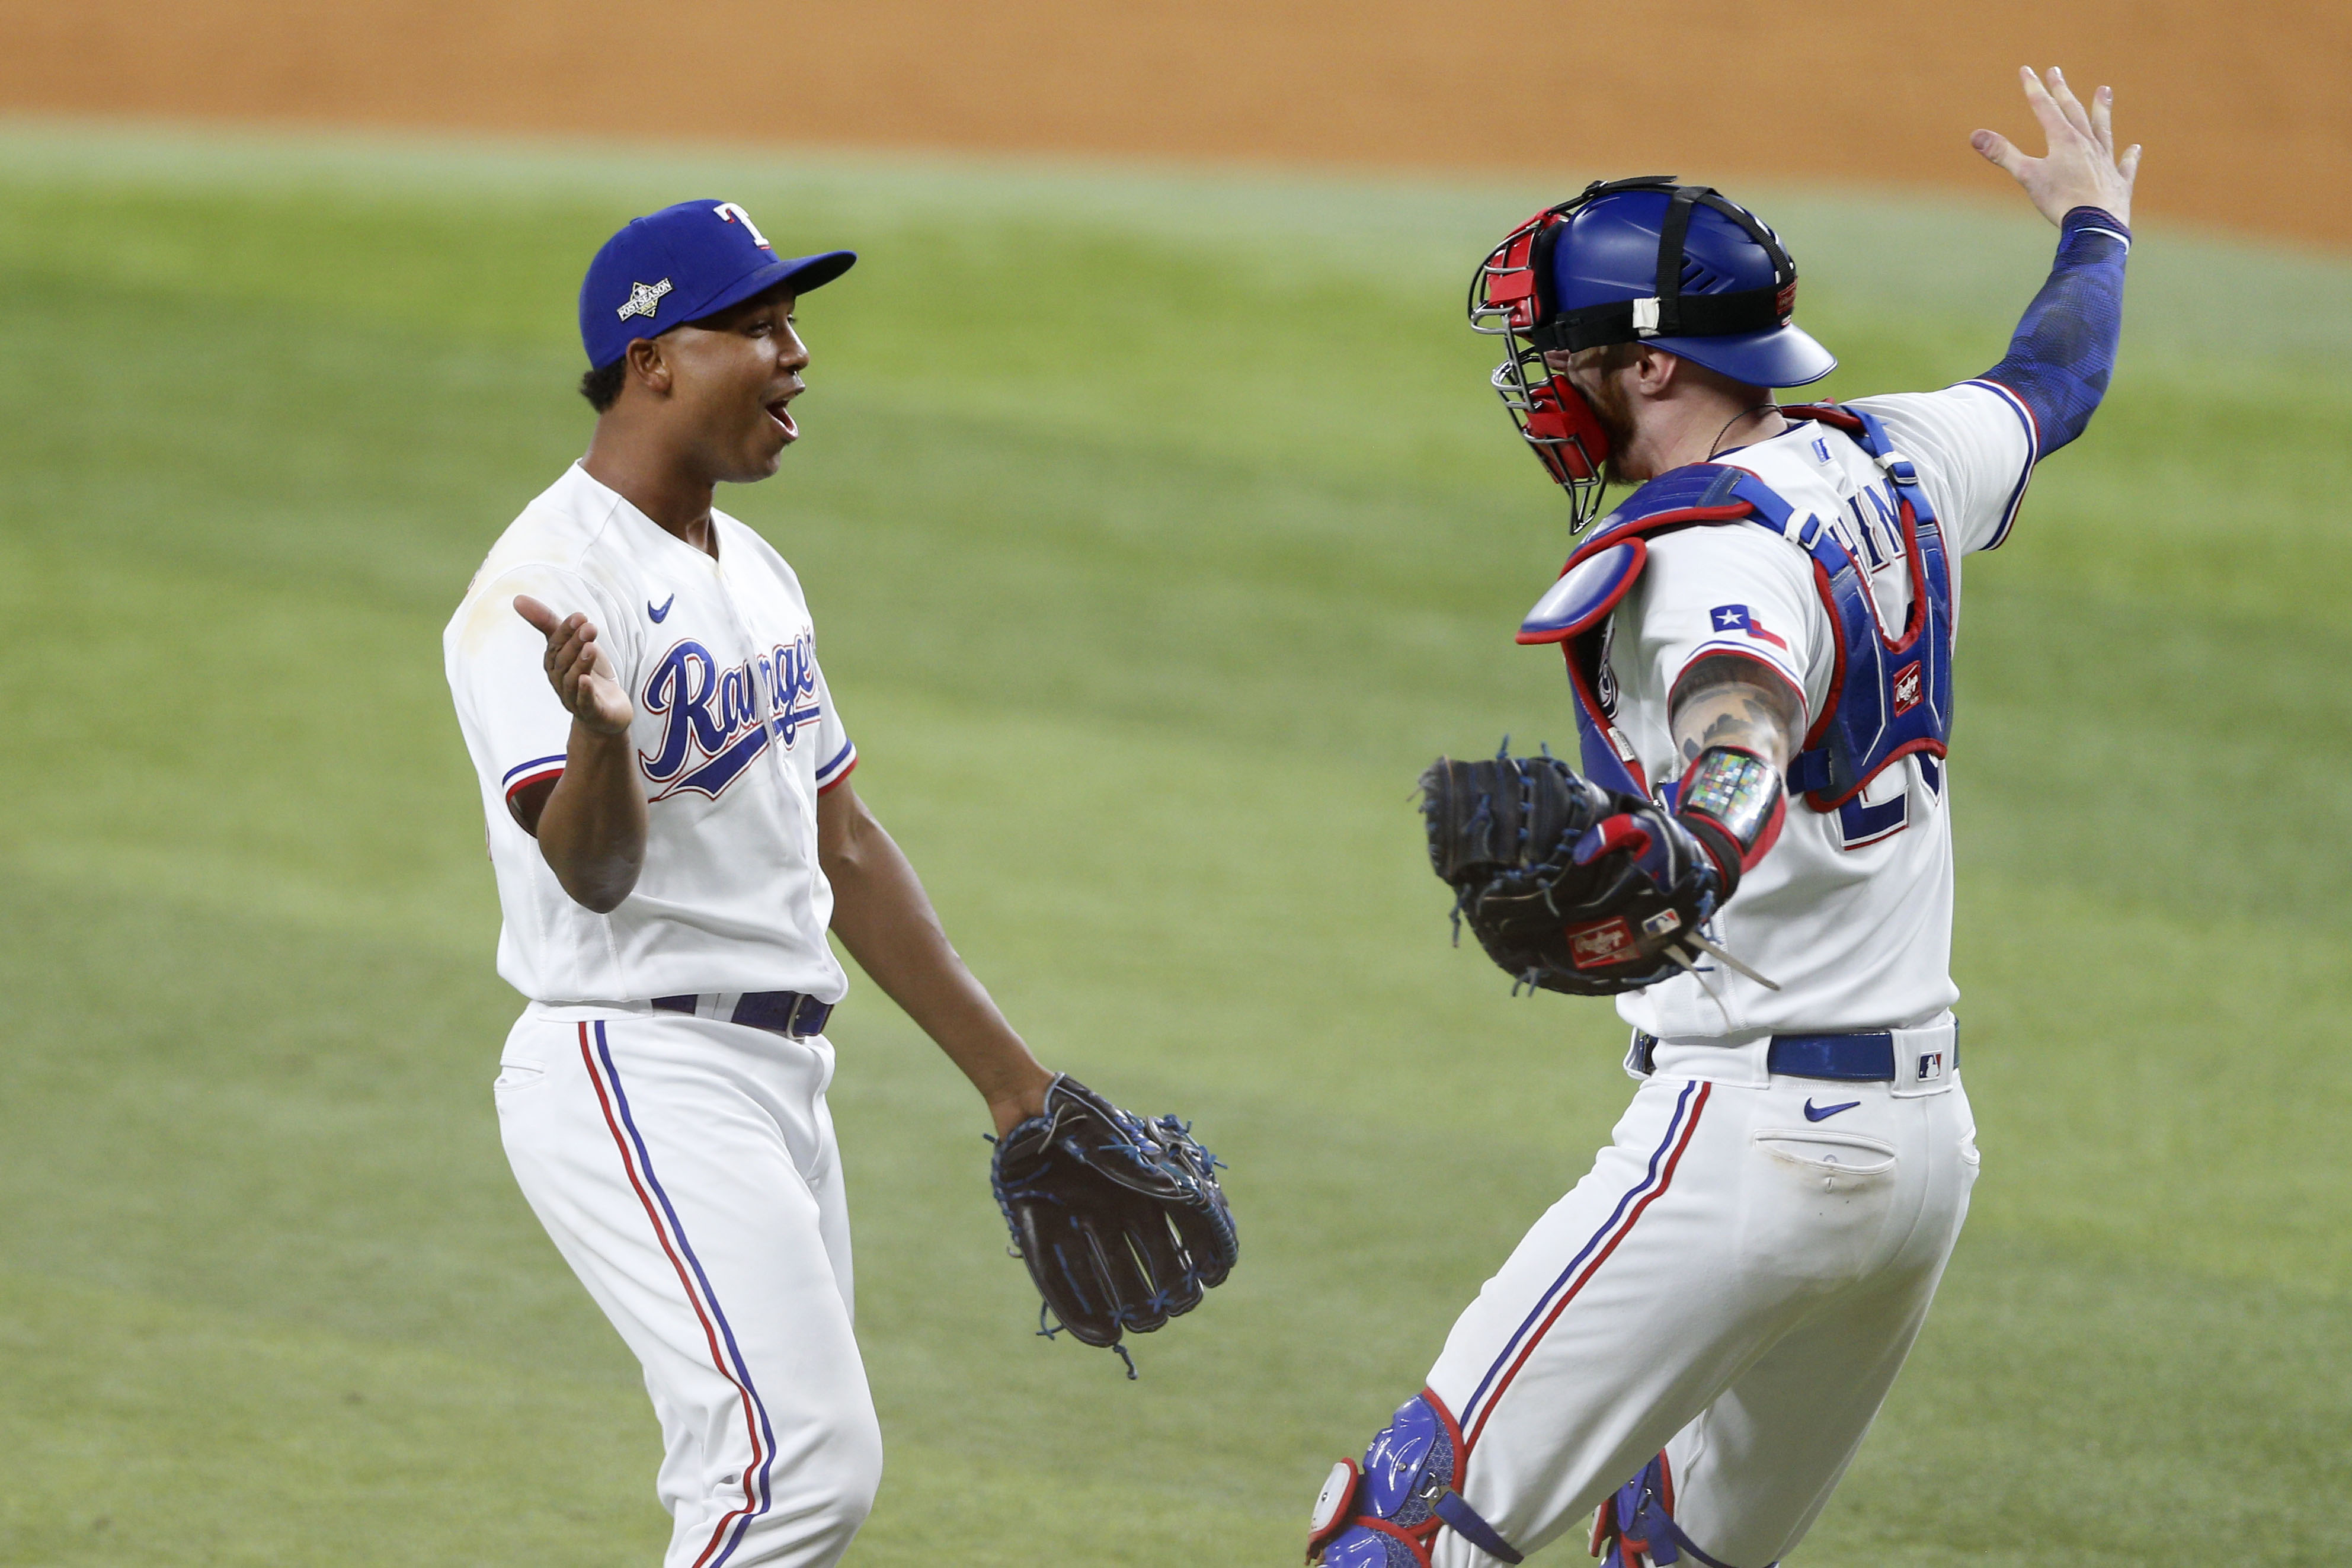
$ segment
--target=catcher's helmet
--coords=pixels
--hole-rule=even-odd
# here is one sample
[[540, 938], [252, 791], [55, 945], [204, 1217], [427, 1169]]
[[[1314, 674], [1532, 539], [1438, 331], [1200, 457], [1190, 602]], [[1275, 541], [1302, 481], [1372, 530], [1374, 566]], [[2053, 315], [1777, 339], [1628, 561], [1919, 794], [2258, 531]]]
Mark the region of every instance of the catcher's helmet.
[[1474, 330], [1508, 337], [1513, 351], [1492, 377], [1524, 436], [1552, 476], [1569, 490], [1579, 529], [1596, 511], [1608, 439], [1581, 395], [1543, 363], [1544, 353], [1641, 341], [1749, 384], [1769, 388], [1816, 382], [1835, 368], [1835, 357], [1791, 321], [1797, 269], [1779, 238], [1759, 217], [1707, 187], [1680, 184], [1670, 175], [1593, 183], [1574, 199], [1543, 210], [1514, 230], [1482, 263], [1470, 286], [1469, 316]]

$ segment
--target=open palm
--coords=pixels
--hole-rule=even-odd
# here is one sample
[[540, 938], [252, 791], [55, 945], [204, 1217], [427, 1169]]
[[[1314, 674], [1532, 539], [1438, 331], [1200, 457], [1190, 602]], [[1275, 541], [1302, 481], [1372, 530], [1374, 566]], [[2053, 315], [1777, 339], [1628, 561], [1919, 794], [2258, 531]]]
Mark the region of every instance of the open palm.
[[563, 704], [580, 723], [600, 733], [615, 734], [626, 730], [634, 719], [634, 706], [616, 679], [613, 666], [597, 641], [598, 628], [580, 612], [560, 618], [551, 607], [529, 595], [518, 595], [512, 603], [518, 614], [548, 638], [544, 665], [550, 682]]
[[2000, 133], [1981, 128], [1971, 134], [1971, 146], [2016, 179], [2044, 216], [2056, 225], [2075, 206], [2095, 206], [2128, 224], [2132, 189], [2142, 151], [2136, 143], [2116, 157], [2112, 127], [2113, 89], [2101, 85], [2087, 110], [2075, 97], [2056, 67], [2048, 71], [2046, 83], [2030, 68], [2020, 68], [2026, 98], [2045, 135], [2049, 150], [2041, 159], [2028, 155]]

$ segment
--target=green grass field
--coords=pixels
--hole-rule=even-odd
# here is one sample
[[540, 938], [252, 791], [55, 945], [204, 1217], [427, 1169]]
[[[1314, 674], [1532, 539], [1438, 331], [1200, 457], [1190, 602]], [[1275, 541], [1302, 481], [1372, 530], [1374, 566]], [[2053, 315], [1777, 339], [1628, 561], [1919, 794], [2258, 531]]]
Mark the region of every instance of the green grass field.
[[[890, 1459], [857, 1564], [1289, 1563], [1321, 1472], [1416, 1385], [1458, 1305], [1587, 1160], [1629, 1092], [1606, 1006], [1518, 998], [1475, 952], [1453, 951], [1407, 790], [1433, 752], [1572, 735], [1555, 661], [1509, 635], [1565, 552], [1565, 514], [1496, 409], [1459, 300], [1472, 261], [1549, 193], [1096, 169], [352, 142], [303, 146], [24, 124], [0, 133], [0, 716], [10, 742], [0, 822], [0, 1562], [14, 1564], [651, 1564], [667, 1531], [650, 1489], [657, 1437], [632, 1363], [511, 1188], [487, 1089], [516, 1000], [490, 973], [496, 909], [473, 787], [440, 674], [438, 631], [490, 539], [584, 444], [572, 301], [584, 258], [620, 218], [698, 193], [741, 199], [782, 245], [861, 248], [859, 269], [806, 303], [805, 438], [772, 483], [721, 496], [801, 569], [864, 761], [858, 784], [917, 859], [964, 952], [1047, 1059], [1147, 1110], [1181, 1109], [1230, 1162], [1244, 1262], [1200, 1313], [1139, 1344], [1139, 1384], [1107, 1356], [1030, 1337], [1035, 1304], [986, 1194], [977, 1101], [888, 1004], [861, 985], [836, 1029], [866, 1344]], [[1986, 1173], [1936, 1314], [1861, 1459], [1798, 1562], [1832, 1566], [2352, 1562], [2352, 1247], [2347, 1247], [2352, 689], [2335, 671], [2352, 578], [2352, 266], [2148, 231], [2137, 255], [2125, 367], [2092, 435], [2042, 474], [2011, 546], [1970, 570], [1954, 771], [1962, 882], [1958, 960]], [[1845, 358], [1835, 394], [1939, 384], [1990, 364], [2046, 263], [2050, 232], [1987, 178], [1987, 206], [1872, 192], [1759, 194], [1807, 269], [1802, 317]]]

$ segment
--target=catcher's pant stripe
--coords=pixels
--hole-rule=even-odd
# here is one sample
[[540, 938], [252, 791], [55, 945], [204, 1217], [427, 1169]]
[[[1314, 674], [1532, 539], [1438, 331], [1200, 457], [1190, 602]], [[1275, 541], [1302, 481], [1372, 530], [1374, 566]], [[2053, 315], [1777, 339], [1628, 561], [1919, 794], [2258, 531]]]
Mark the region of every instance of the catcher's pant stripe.
[[580, 1045], [607, 1125], [621, 1154], [624, 1168], [702, 1327], [714, 1366], [739, 1392], [752, 1454], [744, 1470], [746, 1504], [722, 1517], [695, 1563], [695, 1568], [720, 1568], [736, 1549], [751, 1521], [770, 1506], [770, 1467], [775, 1447], [767, 1412], [754, 1387], [730, 1327], [669, 1199], [655, 1173], [649, 1153], [634, 1120], [606, 1040], [604, 1021], [579, 1024]]
[[1685, 1085], [1663, 1138], [1651, 1157], [1643, 1178], [1623, 1194], [1613, 1211], [1528, 1313], [1465, 1406], [1465, 1450], [1474, 1448], [1484, 1426], [1517, 1373], [1570, 1301], [1635, 1226], [1647, 1206], [1670, 1187], [1675, 1171], [1697, 1125], [1713, 1085], [1696, 1079]]

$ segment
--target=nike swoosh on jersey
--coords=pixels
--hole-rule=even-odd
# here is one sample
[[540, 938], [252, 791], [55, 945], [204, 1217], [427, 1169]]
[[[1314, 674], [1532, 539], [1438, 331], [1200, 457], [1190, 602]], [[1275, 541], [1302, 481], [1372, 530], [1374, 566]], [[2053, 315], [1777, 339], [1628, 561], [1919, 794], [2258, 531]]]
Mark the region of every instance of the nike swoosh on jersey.
[[646, 605], [647, 614], [652, 621], [658, 624], [664, 621], [675, 601], [675, 593], [656, 609], [649, 599]]
[[1860, 1101], [1852, 1101], [1831, 1106], [1817, 1108], [1809, 1098], [1803, 1107], [1803, 1112], [1809, 1121], [1817, 1122], [1860, 1105]]

